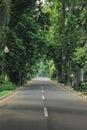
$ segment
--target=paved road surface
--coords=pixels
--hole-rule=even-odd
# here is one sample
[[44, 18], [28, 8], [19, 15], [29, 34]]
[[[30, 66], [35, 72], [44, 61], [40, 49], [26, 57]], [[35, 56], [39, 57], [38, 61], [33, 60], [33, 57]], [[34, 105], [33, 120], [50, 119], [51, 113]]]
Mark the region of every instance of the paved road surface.
[[84, 101], [82, 100], [78, 97], [68, 92], [67, 92], [59, 86], [58, 86], [48, 79], [42, 78], [43, 79], [39, 78], [38, 79], [34, 79], [31, 84], [26, 86], [25, 88], [20, 91], [17, 92], [8, 98], [2, 101], [0, 101], [0, 130], [87, 130], [87, 101]]

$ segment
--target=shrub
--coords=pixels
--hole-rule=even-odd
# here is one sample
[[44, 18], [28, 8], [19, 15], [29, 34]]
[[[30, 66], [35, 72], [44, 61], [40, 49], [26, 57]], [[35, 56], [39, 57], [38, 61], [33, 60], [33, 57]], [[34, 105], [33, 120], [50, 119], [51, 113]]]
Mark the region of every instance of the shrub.
[[82, 81], [81, 86], [83, 90], [87, 90], [87, 82], [83, 82]]
[[0, 84], [3, 84], [3, 76], [0, 76]]
[[16, 85], [11, 82], [4, 82], [4, 83], [0, 85], [0, 91], [7, 90], [14, 90], [18, 87]]
[[74, 85], [74, 89], [77, 90], [81, 91], [85, 90], [83, 91], [87, 90], [87, 82], [80, 82], [82, 81], [78, 82], [78, 83]]

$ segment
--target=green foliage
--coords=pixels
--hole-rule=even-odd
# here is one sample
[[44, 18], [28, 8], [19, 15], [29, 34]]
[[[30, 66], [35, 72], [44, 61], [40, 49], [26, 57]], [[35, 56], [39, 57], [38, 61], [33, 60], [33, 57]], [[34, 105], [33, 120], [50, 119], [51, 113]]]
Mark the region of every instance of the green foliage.
[[11, 90], [4, 90], [0, 92], [0, 97], [1, 97], [11, 92]]
[[79, 49], [78, 47], [74, 53], [74, 58], [73, 59], [80, 68], [84, 67], [86, 63], [86, 48], [85, 47], [83, 48], [84, 47], [79, 47]]
[[82, 82], [81, 85], [82, 90], [87, 90], [87, 82]]
[[0, 79], [0, 84], [4, 83], [3, 82], [3, 76], [1, 74]]
[[[15, 83], [18, 84], [20, 84], [27, 80], [25, 79], [28, 78], [30, 79], [34, 74], [34, 67], [36, 62], [45, 52], [46, 44], [43, 37], [45, 34], [41, 27], [38, 23], [38, 22], [34, 16], [34, 15], [31, 10], [32, 10], [32, 6], [31, 8], [30, 5], [26, 7], [28, 8], [23, 7], [25, 8], [22, 10], [19, 9], [20, 12], [16, 15], [18, 15], [18, 17], [16, 16], [17, 21], [12, 21], [12, 18], [11, 18], [10, 25], [10, 29], [8, 37], [8, 46], [10, 49], [10, 50], [9, 54], [5, 57], [8, 62], [7, 63], [6, 68], [5, 66], [5, 71], [8, 75], [10, 80]], [[13, 8], [17, 6], [16, 3], [12, 5], [12, 9]], [[18, 7], [21, 6], [22, 2], [23, 2], [25, 1], [23, 1], [19, 3]], [[6, 69], [8, 65], [8, 69], [6, 71]], [[15, 18], [14, 17], [14, 15], [12, 16], [11, 17]], [[13, 9], [13, 13], [15, 13]], [[29, 1], [24, 2], [26, 3]]]
[[85, 49], [80, 47], [81, 48], [77, 48], [75, 54], [77, 60], [81, 60], [85, 58]]
[[[59, 81], [66, 83], [70, 83], [70, 75], [73, 74], [75, 78], [76, 76], [77, 81], [74, 81], [74, 85], [79, 83], [81, 78], [79, 75], [80, 68], [81, 69], [87, 68], [87, 46], [86, 48], [87, 40], [87, 16], [87, 10], [86, 6], [87, 2], [86, 1], [70, 0], [63, 1], [61, 0], [54, 0], [46, 1], [45, 5], [42, 5], [40, 1], [37, 5], [35, 0], [15, 0], [10, 2], [10, 0], [7, 0], [7, 3], [2, 3], [0, 0], [0, 9], [2, 13], [1, 12], [0, 18], [2, 19], [0, 22], [0, 32], [1, 45], [0, 56], [1, 62], [3, 57], [1, 54], [3, 49], [5, 45], [8, 46], [9, 50], [10, 50], [8, 54], [5, 54], [5, 61], [0, 64], [1, 68], [3, 67], [4, 74], [7, 74], [10, 80], [15, 83], [20, 85], [24, 82], [29, 78], [29, 79], [35, 75], [36, 75], [37, 71], [40, 73], [44, 73], [44, 75], [49, 76], [51, 76], [50, 75], [54, 77], [58, 76]], [[50, 59], [52, 59], [54, 63], [49, 62]], [[38, 66], [39, 70], [34, 65]], [[1, 71], [0, 69], [0, 73], [2, 73], [2, 68]], [[2, 83], [2, 78], [1, 81]]]
[[[87, 11], [85, 3], [85, 1], [76, 1], [78, 0], [73, 1], [71, 0], [67, 1], [63, 1], [57, 0], [53, 1], [51, 0], [50, 3], [52, 2], [52, 5], [48, 4], [46, 5], [47, 11], [48, 12], [50, 13], [50, 19], [51, 25], [49, 29], [49, 31], [47, 35], [48, 46], [48, 50], [47, 55], [54, 59], [55, 66], [57, 70], [58, 76], [61, 82], [67, 83], [71, 82], [70, 80], [70, 76], [73, 72], [75, 79], [74, 84], [78, 84], [80, 81], [80, 77], [79, 72], [81, 68], [87, 67], [87, 50], [85, 46], [85, 45], [87, 42], [87, 38], [86, 31], [87, 33], [86, 26], [87, 26], [86, 21], [86, 17]], [[77, 78], [77, 82], [76, 80]]]
[[53, 64], [50, 68], [50, 75], [51, 79], [56, 79], [57, 77], [57, 71], [55, 65]]
[[11, 15], [10, 22], [10, 26], [12, 29], [16, 26], [18, 21], [20, 21], [21, 15], [25, 13], [23, 12], [27, 12], [25, 11], [29, 9], [29, 12], [33, 12], [32, 11], [35, 7], [36, 0], [20, 0], [22, 1], [18, 0], [12, 0], [11, 3]]
[[55, 70], [54, 64], [53, 60], [47, 60], [45, 56], [37, 62], [35, 68], [37, 77], [38, 76], [47, 77], [51, 77], [53, 74]]
[[0, 84], [0, 91], [7, 90], [13, 90], [17, 89], [17, 86], [11, 82], [5, 82], [2, 84]]

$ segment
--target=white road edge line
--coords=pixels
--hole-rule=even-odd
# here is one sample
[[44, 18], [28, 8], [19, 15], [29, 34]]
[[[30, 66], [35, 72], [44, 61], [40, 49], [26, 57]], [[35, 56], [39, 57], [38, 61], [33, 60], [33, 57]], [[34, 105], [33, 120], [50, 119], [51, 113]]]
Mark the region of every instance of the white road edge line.
[[47, 117], [48, 117], [48, 112], [46, 107], [44, 107], [44, 116]]

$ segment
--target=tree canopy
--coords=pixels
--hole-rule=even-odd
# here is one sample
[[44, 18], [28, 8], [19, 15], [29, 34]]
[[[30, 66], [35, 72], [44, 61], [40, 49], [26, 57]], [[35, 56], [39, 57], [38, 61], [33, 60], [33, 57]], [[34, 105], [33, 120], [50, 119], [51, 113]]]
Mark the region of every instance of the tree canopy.
[[[46, 0], [44, 4], [43, 4], [41, 0], [20, 0], [22, 1], [16, 0], [6, 0], [8, 1], [2, 0], [4, 1], [0, 1], [0, 10], [2, 13], [1, 12], [0, 17], [2, 19], [0, 22], [0, 39], [1, 43], [0, 54], [1, 63], [0, 64], [1, 68], [0, 71], [0, 75], [5, 74], [3, 75], [8, 75], [10, 81], [11, 81], [17, 84], [21, 84], [28, 78], [30, 78], [34, 76], [37, 72], [41, 72], [41, 68], [41, 66], [45, 66], [43, 71], [42, 72], [45, 73], [45, 68], [50, 68], [48, 69], [49, 71], [48, 76], [55, 75], [59, 82], [67, 83], [71, 83], [72, 80], [72, 85], [76, 85], [80, 83], [78, 82], [83, 82], [83, 76], [82, 72], [84, 71], [86, 74], [87, 68], [87, 13], [87, 4], [86, 0], [79, 0], [81, 1], [75, 0], [65, 0], [67, 1], [61, 0]], [[4, 48], [6, 45], [9, 49], [9, 53], [7, 54], [3, 53]], [[3, 60], [3, 56], [5, 60], [4, 62]]]

